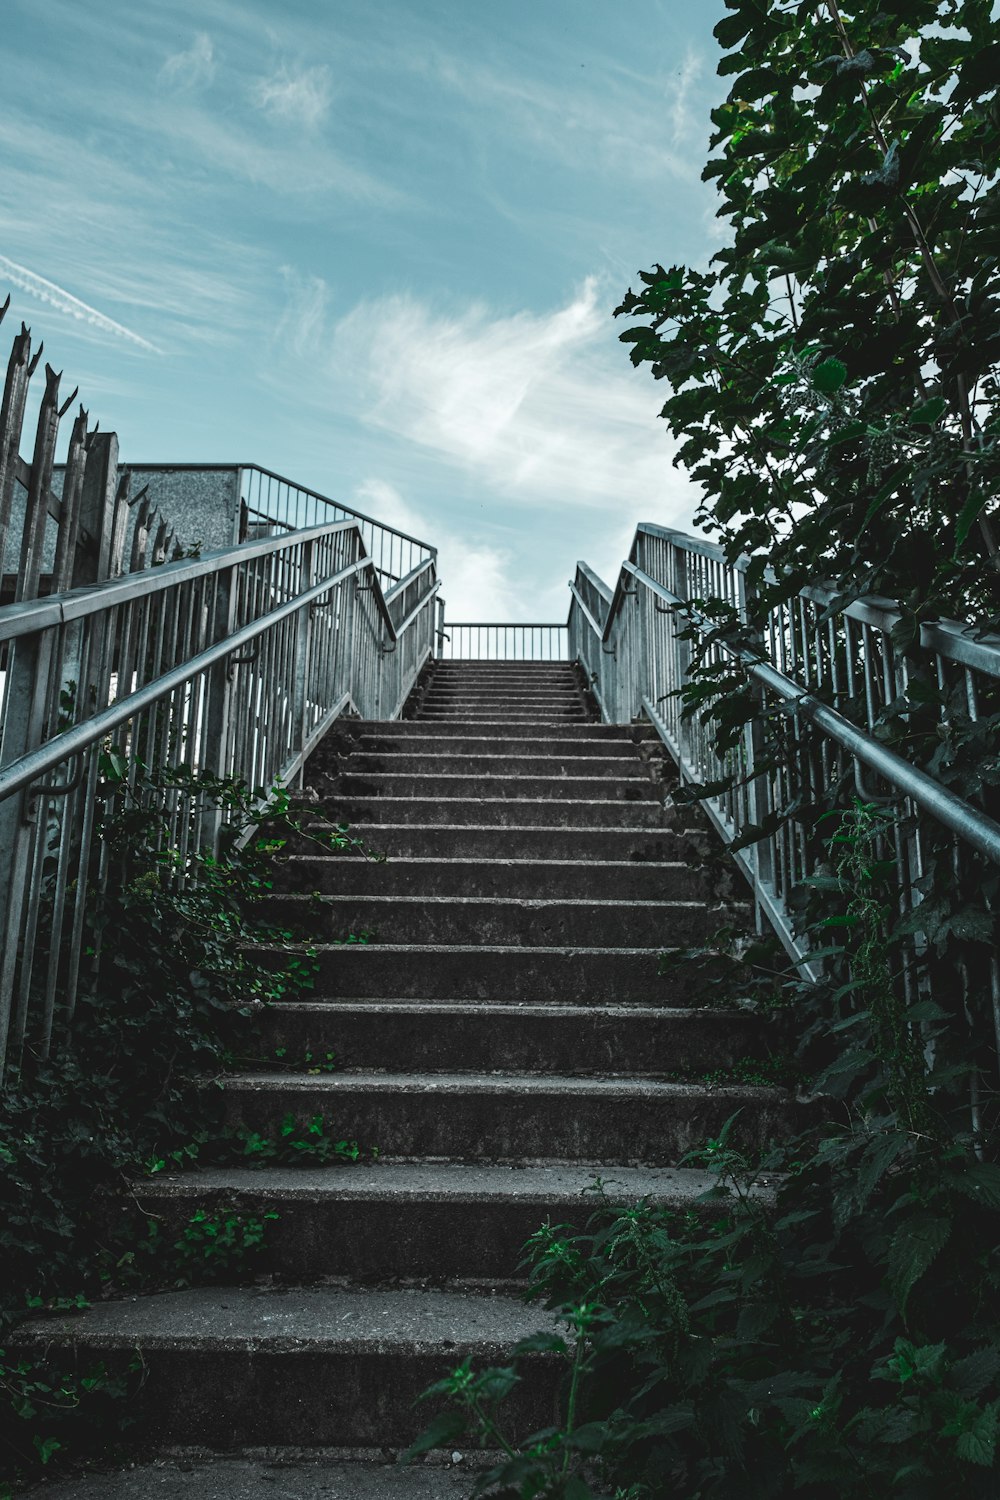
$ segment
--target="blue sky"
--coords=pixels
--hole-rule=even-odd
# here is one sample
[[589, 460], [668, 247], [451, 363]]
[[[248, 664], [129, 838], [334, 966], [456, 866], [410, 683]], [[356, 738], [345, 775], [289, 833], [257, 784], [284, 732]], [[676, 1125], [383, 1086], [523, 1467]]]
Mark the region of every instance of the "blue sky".
[[255, 461], [436, 542], [451, 618], [563, 619], [567, 582], [578, 556], [612, 576], [639, 519], [690, 529], [693, 497], [656, 414], [666, 392], [630, 364], [611, 312], [639, 268], [679, 260], [703, 264], [719, 243], [713, 191], [701, 183], [712, 105], [723, 93], [712, 34], [723, 0], [224, 0], [165, 0], [153, 7], [120, 0], [4, 0], [4, 60], [0, 115], [0, 297], [13, 292], [3, 337], [23, 317], [105, 430], [117, 430], [126, 461]]

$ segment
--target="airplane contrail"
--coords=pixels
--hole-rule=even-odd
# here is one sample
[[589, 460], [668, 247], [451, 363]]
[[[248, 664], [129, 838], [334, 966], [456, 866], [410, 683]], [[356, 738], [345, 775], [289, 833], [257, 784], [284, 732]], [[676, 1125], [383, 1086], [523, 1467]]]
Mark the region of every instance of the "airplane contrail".
[[152, 353], [163, 354], [162, 350], [141, 336], [92, 307], [57, 285], [0, 253], [0, 273], [27, 294], [91, 326], [123, 338]]

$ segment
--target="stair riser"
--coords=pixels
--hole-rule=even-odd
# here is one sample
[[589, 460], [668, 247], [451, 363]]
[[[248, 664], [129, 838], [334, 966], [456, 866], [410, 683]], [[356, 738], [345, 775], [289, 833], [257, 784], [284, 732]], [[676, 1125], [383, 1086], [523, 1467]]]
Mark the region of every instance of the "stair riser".
[[566, 903], [547, 902], [536, 905], [499, 899], [413, 898], [338, 896], [275, 896], [262, 903], [262, 915], [277, 926], [308, 933], [311, 941], [328, 944], [351, 933], [371, 932], [380, 945], [423, 943], [537, 946], [678, 948], [703, 943], [723, 926], [732, 924], [733, 914], [726, 908], [707, 908], [701, 903], [632, 904], [624, 902], [608, 906], [582, 901]]
[[[630, 741], [634, 743], [657, 739], [655, 731], [648, 725], [613, 725], [590, 721], [558, 726], [554, 731], [546, 721], [534, 735], [530, 723], [514, 726], [502, 720], [494, 720], [495, 734], [483, 728], [482, 721], [477, 718], [471, 732], [474, 737], [495, 739], [504, 736], [517, 739], [534, 738], [547, 742], [554, 740], [605, 740], [615, 743]], [[413, 737], [462, 738], [463, 730], [460, 721], [435, 724], [410, 719], [398, 720], [379, 721], [364, 720], [346, 721], [334, 731], [330, 741], [335, 744], [342, 738], [369, 741], [374, 737], [381, 740]]]
[[[456, 1343], [443, 1348], [416, 1343], [409, 1351], [378, 1349], [370, 1329], [363, 1348], [337, 1347], [319, 1350], [294, 1344], [277, 1350], [260, 1343], [182, 1343], [175, 1347], [147, 1347], [142, 1350], [143, 1384], [130, 1401], [129, 1445], [156, 1449], [167, 1445], [200, 1446], [215, 1450], [251, 1447], [380, 1449], [408, 1446], [426, 1427], [439, 1408], [432, 1402], [415, 1403], [427, 1386], [447, 1375], [468, 1356], [478, 1368], [509, 1362], [509, 1350], [500, 1345]], [[524, 1361], [524, 1380], [510, 1399], [511, 1424], [523, 1436], [555, 1420], [555, 1400], [562, 1366], [541, 1355]], [[52, 1338], [46, 1352], [71, 1368], [75, 1357], [86, 1374], [97, 1359], [105, 1360], [111, 1372], [127, 1370], [136, 1356], [134, 1348], [75, 1348], [70, 1339]]]
[[[318, 975], [313, 993], [317, 999], [339, 997], [485, 1001], [507, 1003], [697, 1005], [703, 1002], [706, 976], [686, 966], [667, 976], [658, 975], [659, 951], [557, 950], [522, 947], [449, 949], [445, 947], [356, 944], [317, 949]], [[261, 962], [268, 962], [267, 953], [260, 951]]]
[[530, 709], [546, 714], [554, 709], [576, 711], [587, 706], [577, 691], [555, 692], [533, 692], [517, 690], [486, 689], [476, 692], [431, 689], [419, 699], [416, 709], [417, 717], [428, 708], [444, 708], [449, 710], [466, 706], [477, 711], [483, 708], [496, 708], [500, 717], [509, 710], [520, 711]]
[[678, 863], [671, 865], [590, 862], [517, 864], [507, 860], [483, 861], [463, 860], [447, 861], [390, 859], [384, 865], [356, 857], [334, 858], [299, 856], [283, 860], [273, 871], [276, 891], [324, 892], [330, 894], [437, 896], [505, 896], [525, 899], [600, 898], [612, 894], [619, 900], [639, 899], [692, 901], [708, 897], [713, 889], [708, 877]]
[[621, 777], [638, 777], [646, 775], [646, 764], [637, 757], [608, 757], [569, 755], [468, 754], [458, 753], [445, 755], [384, 752], [380, 754], [357, 752], [344, 759], [340, 768], [344, 775], [354, 778], [375, 774], [436, 777], [441, 775], [495, 777], [589, 778], [608, 784]]
[[[504, 826], [392, 824], [356, 826], [351, 832], [362, 837], [374, 852], [386, 852], [390, 862], [398, 856], [449, 858], [603, 860], [630, 861], [643, 869], [658, 862], [697, 861], [708, 848], [708, 836], [701, 831], [691, 832], [676, 828], [648, 829], [623, 827], [606, 829], [593, 824], [577, 828]], [[286, 846], [289, 853], [316, 854], [316, 844], [303, 834], [291, 834]], [[344, 855], [345, 866], [354, 857]]]
[[[507, 738], [490, 735], [443, 740], [439, 737], [396, 737], [362, 736], [343, 751], [346, 758], [380, 758], [393, 761], [425, 758], [443, 763], [458, 762], [463, 766], [471, 759], [491, 759], [504, 756], [518, 761], [533, 760], [570, 768], [579, 762], [599, 761], [602, 767], [614, 768], [613, 774], [628, 773], [628, 765], [637, 761], [636, 747], [632, 742], [624, 740], [585, 741], [565, 740], [561, 737], [550, 739]], [[321, 749], [309, 765], [325, 765]], [[331, 765], [338, 763], [334, 757], [329, 757]]]
[[330, 1004], [277, 1006], [266, 1011], [256, 1025], [261, 1066], [273, 1064], [278, 1051], [299, 1066], [307, 1055], [323, 1061], [332, 1053], [338, 1068], [431, 1071], [507, 1072], [572, 1075], [661, 1077], [676, 1072], [707, 1072], [731, 1067], [741, 1058], [758, 1055], [765, 1049], [760, 1023], [737, 1013], [700, 1012], [673, 1014], [668, 1010], [651, 1016], [648, 1010], [630, 1016], [627, 1011], [581, 1013], [576, 1008], [564, 1015], [498, 1006], [486, 1013], [393, 1008], [364, 1010]]
[[342, 796], [326, 808], [332, 820], [374, 826], [380, 823], [459, 824], [498, 827], [544, 826], [549, 827], [622, 827], [641, 828], [658, 827], [664, 815], [663, 807], [656, 801], [571, 801], [567, 799], [406, 798]]
[[568, 1095], [566, 1091], [485, 1094], [457, 1093], [429, 1088], [418, 1092], [373, 1090], [345, 1075], [336, 1093], [328, 1096], [292, 1079], [272, 1081], [263, 1089], [234, 1078], [224, 1084], [227, 1123], [276, 1139], [289, 1112], [302, 1121], [322, 1112], [336, 1137], [356, 1140], [365, 1149], [377, 1147], [381, 1157], [434, 1157], [463, 1162], [510, 1162], [534, 1160], [590, 1161], [610, 1158], [624, 1165], [675, 1166], [686, 1152], [717, 1135], [730, 1115], [740, 1110], [732, 1139], [748, 1149], [760, 1149], [789, 1128], [788, 1107], [770, 1099], [765, 1102], [728, 1090], [692, 1092], [680, 1089], [670, 1096], [636, 1094], [624, 1085], [619, 1096]]
[[495, 775], [448, 775], [423, 773], [414, 775], [381, 772], [361, 776], [344, 773], [339, 779], [334, 794], [340, 797], [484, 798], [524, 799], [637, 801], [662, 798], [662, 789], [640, 773], [631, 777], [537, 776], [518, 775], [502, 778]]
[[256, 1217], [275, 1210], [279, 1218], [268, 1223], [263, 1251], [253, 1259], [254, 1274], [272, 1275], [280, 1281], [308, 1284], [327, 1278], [349, 1278], [362, 1284], [398, 1280], [490, 1287], [524, 1280], [518, 1270], [525, 1242], [547, 1219], [582, 1231], [596, 1206], [590, 1197], [500, 1201], [408, 1199], [301, 1198], [222, 1190], [163, 1200], [139, 1193], [137, 1224], [144, 1235], [149, 1216], [158, 1220], [161, 1237], [170, 1241], [180, 1237], [193, 1214], [200, 1209], [219, 1217], [235, 1212]]
[[483, 722], [522, 723], [541, 725], [558, 725], [575, 721], [586, 722], [587, 717], [584, 713], [568, 710], [550, 709], [543, 714], [534, 714], [528, 711], [513, 711], [500, 715], [493, 709], [479, 711], [462, 706], [452, 711], [443, 708], [429, 710], [419, 718], [409, 721], [423, 724], [444, 721]]

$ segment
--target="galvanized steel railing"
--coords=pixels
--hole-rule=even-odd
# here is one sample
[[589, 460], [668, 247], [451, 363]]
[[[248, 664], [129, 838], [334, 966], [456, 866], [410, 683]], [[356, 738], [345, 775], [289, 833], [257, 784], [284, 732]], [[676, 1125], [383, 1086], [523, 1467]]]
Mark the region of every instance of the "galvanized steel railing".
[[[770, 613], [757, 650], [738, 649], [719, 641], [708, 648], [707, 664], [723, 664], [737, 656], [760, 695], [761, 715], [782, 708], [790, 717], [790, 754], [778, 765], [761, 764], [759, 719], [745, 730], [741, 744], [722, 760], [713, 747], [714, 733], [698, 714], [683, 718], [680, 692], [691, 664], [692, 642], [681, 638], [687, 624], [706, 635], [714, 623], [703, 616], [698, 601], [722, 598], [744, 622], [748, 616], [745, 565], [728, 563], [720, 549], [710, 543], [652, 525], [642, 525], [613, 591], [582, 562], [571, 585], [569, 655], [584, 666], [606, 722], [627, 722], [644, 714], [655, 726], [678, 765], [682, 781], [708, 785], [734, 775], [730, 785], [700, 802], [726, 840], [769, 824], [769, 814], [800, 799], [815, 807], [847, 775], [862, 800], [897, 804], [894, 857], [903, 912], [920, 902], [919, 879], [924, 867], [922, 817], [934, 818], [952, 832], [959, 863], [973, 850], [1000, 864], [1000, 826], [884, 745], [874, 732], [884, 709], [908, 690], [913, 670], [890, 636], [898, 615], [890, 601], [868, 598], [831, 612], [832, 592], [815, 586]], [[766, 836], [734, 853], [757, 903], [793, 958], [801, 963], [806, 951], [790, 899], [793, 888], [817, 872], [817, 852], [798, 821], [786, 820]], [[1000, 665], [1000, 638], [974, 638], [959, 625], [945, 622], [922, 626], [920, 647], [939, 687], [957, 690], [968, 716], [975, 719], [985, 698], [995, 711]], [[995, 956], [991, 966], [992, 1008], [997, 1046], [1000, 1051], [1000, 967]]]
[[[0, 1064], [16, 1065], [27, 1042], [35, 1054], [46, 1055], [70, 1023], [81, 978], [81, 949], [88, 901], [102, 876], [94, 823], [113, 788], [107, 774], [110, 755], [123, 767], [174, 765], [244, 780], [252, 789], [290, 782], [335, 718], [349, 709], [369, 718], [395, 718], [434, 645], [437, 583], [432, 549], [408, 568], [406, 551], [394, 553], [390, 568], [403, 570], [394, 585], [383, 592], [379, 564], [368, 552], [361, 525], [348, 519], [264, 538], [65, 593], [16, 603], [0, 611], [0, 658], [5, 664], [0, 712], [3, 750], [0, 759]], [[179, 791], [173, 797], [174, 832], [179, 849], [213, 838], [217, 824]]]
[[438, 655], [443, 659], [516, 661], [568, 661], [569, 638], [568, 627], [557, 623], [519, 623], [445, 622], [442, 609]]

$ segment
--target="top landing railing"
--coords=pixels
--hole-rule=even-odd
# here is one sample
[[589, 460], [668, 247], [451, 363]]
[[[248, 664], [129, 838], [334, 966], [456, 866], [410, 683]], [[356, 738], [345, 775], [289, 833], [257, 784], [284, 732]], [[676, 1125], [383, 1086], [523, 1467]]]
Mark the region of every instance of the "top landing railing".
[[[744, 623], [748, 615], [745, 564], [730, 564], [718, 546], [653, 525], [642, 525], [612, 590], [582, 562], [571, 585], [569, 654], [584, 666], [606, 722], [625, 722], [644, 715], [654, 724], [678, 765], [682, 781], [706, 787], [724, 783], [700, 802], [726, 841], [770, 830], [733, 854], [758, 904], [793, 959], [815, 978], [797, 918], [794, 891], [820, 873], [826, 851], [800, 818], [774, 816], [782, 809], [834, 807], [845, 785], [861, 800], [895, 809], [891, 849], [900, 913], [913, 913], [914, 956], [921, 944], [919, 914], [925, 865], [925, 819], [932, 818], [952, 835], [956, 877], [975, 889], [977, 863], [1000, 864], [1000, 825], [884, 744], [879, 733], [886, 709], [907, 694], [915, 675], [913, 661], [895, 648], [891, 631], [899, 616], [891, 602], [870, 597], [835, 609], [831, 591], [811, 586], [769, 613], [754, 651], [715, 641], [703, 657], [708, 667], [741, 664], [760, 707], [737, 747], [721, 758], [714, 748], [714, 729], [697, 714], [685, 718], [680, 694], [692, 660], [692, 641], [682, 635], [691, 625], [704, 638], [713, 626], [700, 612], [699, 600], [723, 599]], [[972, 721], [997, 712], [1000, 638], [973, 636], [956, 623], [938, 622], [921, 627], [920, 668], [932, 674], [941, 698]], [[788, 717], [787, 752], [774, 764], [760, 752], [762, 716], [778, 712]], [[993, 1047], [1000, 1055], [1000, 967], [995, 946], [986, 971], [986, 1012], [992, 1017]], [[916, 1000], [916, 962], [904, 975], [910, 1000]], [[969, 992], [970, 975], [962, 971], [949, 979]], [[941, 708], [941, 735], [948, 736], [947, 709]], [[984, 917], [996, 922], [984, 899]]]

